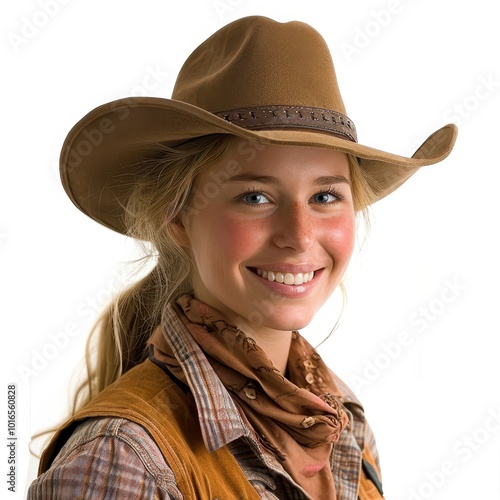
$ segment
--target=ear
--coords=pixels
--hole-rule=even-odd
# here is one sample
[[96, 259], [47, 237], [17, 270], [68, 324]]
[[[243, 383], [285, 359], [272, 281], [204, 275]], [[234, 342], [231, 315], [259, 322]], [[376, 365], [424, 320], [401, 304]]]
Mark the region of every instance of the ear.
[[188, 233], [185, 226], [184, 219], [182, 216], [178, 216], [174, 220], [166, 222], [166, 224], [168, 227], [168, 233], [172, 238], [176, 244], [184, 248], [190, 248], [191, 245]]

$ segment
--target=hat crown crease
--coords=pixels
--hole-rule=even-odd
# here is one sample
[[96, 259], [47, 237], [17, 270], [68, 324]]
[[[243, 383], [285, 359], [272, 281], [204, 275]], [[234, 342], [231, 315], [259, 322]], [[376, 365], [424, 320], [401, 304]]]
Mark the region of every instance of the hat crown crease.
[[213, 113], [240, 108], [260, 106], [306, 106], [327, 109], [346, 114], [344, 104], [340, 93], [332, 59], [326, 42], [318, 32], [306, 24], [296, 21], [280, 23], [261, 16], [252, 16], [235, 22], [223, 27], [194, 50], [181, 68], [171, 98], [189, 103]]

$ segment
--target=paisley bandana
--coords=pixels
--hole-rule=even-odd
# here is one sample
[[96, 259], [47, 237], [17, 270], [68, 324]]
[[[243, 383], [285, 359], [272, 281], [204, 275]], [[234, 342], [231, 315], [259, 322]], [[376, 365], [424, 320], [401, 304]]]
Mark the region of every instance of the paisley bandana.
[[[286, 376], [274, 366], [269, 358], [256, 342], [226, 320], [222, 314], [190, 296], [186, 295], [178, 299], [176, 311], [186, 328], [203, 351], [214, 370], [240, 409], [242, 415], [256, 432], [261, 445], [273, 453], [296, 482], [306, 490], [315, 500], [335, 498], [335, 489], [329, 461], [333, 446], [349, 421], [341, 402], [342, 395], [324, 362], [314, 348], [297, 332], [293, 331]], [[174, 356], [164, 328], [157, 328], [150, 341], [154, 348], [154, 357], [166, 364], [168, 369], [181, 381], [187, 382], [182, 369]]]

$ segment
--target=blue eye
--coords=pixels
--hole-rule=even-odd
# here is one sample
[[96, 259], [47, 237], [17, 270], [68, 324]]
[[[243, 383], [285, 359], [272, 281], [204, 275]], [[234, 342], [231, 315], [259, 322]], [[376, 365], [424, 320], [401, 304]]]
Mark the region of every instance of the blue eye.
[[324, 204], [334, 203], [340, 199], [342, 198], [336, 193], [332, 192], [322, 192], [315, 195], [314, 195], [313, 199], [315, 203]]
[[252, 205], [257, 205], [267, 203], [270, 201], [261, 193], [257, 192], [251, 192], [247, 194], [241, 199], [246, 203]]

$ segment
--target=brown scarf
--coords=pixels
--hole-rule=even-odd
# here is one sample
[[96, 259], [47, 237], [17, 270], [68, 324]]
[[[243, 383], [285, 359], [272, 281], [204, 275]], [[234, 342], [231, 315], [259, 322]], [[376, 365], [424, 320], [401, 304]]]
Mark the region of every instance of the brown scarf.
[[[297, 332], [293, 332], [287, 367], [287, 378], [274, 366], [266, 354], [253, 340], [227, 321], [220, 313], [190, 296], [186, 295], [177, 300], [176, 311], [189, 332], [205, 354], [212, 367], [261, 441], [262, 445], [273, 452], [285, 469], [315, 500], [336, 498], [333, 478], [329, 464], [329, 459], [333, 445], [349, 421], [340, 401], [342, 395], [324, 362], [312, 346]], [[180, 381], [187, 382], [183, 372], [174, 356], [165, 328], [157, 328], [149, 342], [153, 344], [155, 357], [166, 364], [168, 368]]]

